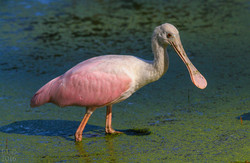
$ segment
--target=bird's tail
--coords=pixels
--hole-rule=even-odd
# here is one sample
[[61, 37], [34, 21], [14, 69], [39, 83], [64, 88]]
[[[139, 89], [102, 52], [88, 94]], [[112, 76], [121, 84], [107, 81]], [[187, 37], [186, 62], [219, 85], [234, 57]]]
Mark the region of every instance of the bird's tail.
[[51, 97], [50, 93], [51, 87], [52, 89], [53, 84], [57, 78], [56, 78], [52, 80], [46, 84], [35, 93], [35, 94], [32, 98], [30, 102], [30, 105], [33, 109], [33, 107], [37, 107], [49, 102], [50, 102]]

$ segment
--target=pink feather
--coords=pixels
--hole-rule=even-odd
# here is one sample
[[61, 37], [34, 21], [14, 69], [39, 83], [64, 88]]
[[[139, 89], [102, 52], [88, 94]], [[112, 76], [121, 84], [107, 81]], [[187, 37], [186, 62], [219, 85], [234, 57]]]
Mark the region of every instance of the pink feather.
[[46, 103], [53, 103], [58, 105], [62, 107], [71, 105], [82, 106], [93, 106], [97, 107], [104, 106], [113, 102], [120, 98], [122, 94], [128, 90], [130, 86], [131, 81], [130, 77], [123, 73], [114, 73], [104, 72], [105, 68], [99, 65], [106, 61], [96, 58], [91, 59], [87, 60], [80, 63], [68, 71], [64, 74], [52, 80], [39, 89], [33, 97], [30, 102], [31, 107], [36, 107], [42, 105]]

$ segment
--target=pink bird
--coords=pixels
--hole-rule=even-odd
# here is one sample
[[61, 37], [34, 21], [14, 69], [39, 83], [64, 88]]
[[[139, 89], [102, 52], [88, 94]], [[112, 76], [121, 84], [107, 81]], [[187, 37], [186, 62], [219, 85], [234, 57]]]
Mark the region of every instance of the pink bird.
[[168, 23], [165, 23], [155, 28], [152, 37], [152, 48], [154, 56], [154, 61], [148, 61], [134, 56], [124, 55], [107, 55], [96, 57], [83, 61], [72, 68], [62, 75], [52, 80], [38, 90], [31, 100], [30, 107], [36, 107], [48, 103], [53, 103], [61, 107], [68, 106], [82, 106], [86, 107], [86, 113], [75, 134], [75, 141], [81, 141], [84, 128], [92, 113], [98, 108], [105, 106], [107, 107], [105, 132], [110, 134], [113, 133], [121, 133], [114, 130], [111, 125], [112, 115], [112, 105], [120, 102], [128, 98], [137, 90], [146, 85], [159, 79], [167, 71], [169, 63], [168, 53], [166, 49], [167, 45], [172, 45], [172, 46], [185, 64], [189, 72], [192, 81], [198, 88], [203, 89], [207, 86], [207, 81], [194, 66], [188, 58], [183, 48], [178, 31], [174, 26]]

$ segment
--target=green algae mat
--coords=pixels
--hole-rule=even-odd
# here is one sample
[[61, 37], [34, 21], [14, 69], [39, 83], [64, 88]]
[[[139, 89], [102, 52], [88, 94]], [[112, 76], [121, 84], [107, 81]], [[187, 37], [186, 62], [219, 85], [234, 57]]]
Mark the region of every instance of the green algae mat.
[[[161, 0], [156, 1], [140, 0], [117, 1], [111, 0], [76, 1], [72, 0], [25, 0], [19, 1], [9, 0], [0, 2], [0, 162], [236, 162], [250, 162], [250, 58], [249, 44], [250, 40], [249, 25], [249, 1], [242, 0], [217, 1], [213, 0], [207, 1], [189, 0], [185, 1]], [[30, 99], [37, 89], [50, 80], [64, 72], [76, 64], [91, 57], [110, 54], [132, 55], [151, 60], [153, 56], [151, 48], [151, 35], [155, 27], [166, 22], [173, 24], [179, 29], [183, 45], [190, 59], [207, 80], [209, 85], [202, 91], [193, 85], [185, 66], [171, 47], [168, 47], [170, 63], [167, 73], [158, 81], [144, 87], [128, 99], [113, 106], [113, 127], [125, 134], [115, 135], [105, 135], [105, 108], [98, 109], [94, 112], [87, 125], [83, 135], [83, 141], [79, 143], [74, 143], [74, 134], [84, 115], [86, 109], [79, 107], [69, 107], [61, 108], [51, 104], [47, 104], [38, 108], [29, 108]]]

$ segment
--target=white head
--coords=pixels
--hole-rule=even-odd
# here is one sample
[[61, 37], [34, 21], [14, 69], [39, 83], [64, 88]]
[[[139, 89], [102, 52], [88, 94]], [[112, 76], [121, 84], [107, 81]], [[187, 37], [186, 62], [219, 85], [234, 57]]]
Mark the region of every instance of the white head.
[[183, 47], [180, 39], [179, 32], [176, 28], [176, 27], [171, 24], [167, 23], [165, 23], [155, 28], [153, 35], [153, 39], [157, 40], [158, 44], [164, 48], [168, 45], [170, 45], [174, 48], [176, 52], [183, 61], [187, 67], [188, 71], [189, 71], [190, 75], [192, 81], [198, 88], [203, 89], [207, 86], [207, 82], [206, 80], [194, 66], [191, 62], [187, 56]]
[[179, 37], [179, 32], [176, 28], [176, 27], [171, 24], [167, 23], [163, 24], [155, 28], [153, 36], [156, 37], [160, 45], [165, 46], [166, 46], [172, 42], [174, 38]]

